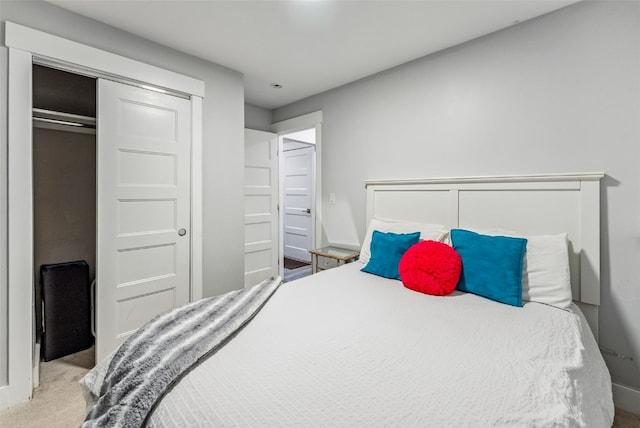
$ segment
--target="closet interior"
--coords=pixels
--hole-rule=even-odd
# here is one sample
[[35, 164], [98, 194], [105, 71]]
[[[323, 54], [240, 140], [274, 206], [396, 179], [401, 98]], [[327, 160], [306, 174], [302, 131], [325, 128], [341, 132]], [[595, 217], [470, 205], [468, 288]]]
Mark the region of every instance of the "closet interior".
[[33, 148], [33, 225], [34, 297], [36, 350], [40, 349], [41, 361], [50, 361], [88, 349], [93, 363], [92, 306], [92, 282], [95, 277], [96, 245], [96, 79], [40, 65], [33, 64]]

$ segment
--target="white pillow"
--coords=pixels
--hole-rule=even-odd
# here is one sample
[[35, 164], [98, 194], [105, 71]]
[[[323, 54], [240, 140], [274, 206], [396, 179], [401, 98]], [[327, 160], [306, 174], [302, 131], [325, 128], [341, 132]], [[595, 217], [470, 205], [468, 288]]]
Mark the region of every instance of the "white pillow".
[[477, 233], [488, 235], [497, 235], [526, 238], [528, 241], [523, 265], [522, 286], [523, 300], [547, 304], [565, 309], [571, 305], [572, 297], [568, 248], [568, 238], [566, 233], [555, 235], [538, 235], [528, 236], [519, 234], [515, 232], [498, 229], [484, 231], [469, 229]]
[[360, 252], [359, 261], [365, 264], [368, 263], [371, 256], [370, 248], [373, 231], [377, 230], [381, 232], [404, 233], [408, 233], [421, 232], [420, 239], [425, 240], [443, 241], [448, 234], [448, 228], [442, 225], [436, 224], [429, 224], [396, 220], [388, 219], [373, 218], [369, 223]]
[[564, 309], [568, 308], [572, 301], [567, 233], [556, 235], [528, 236], [523, 273], [522, 283], [523, 289], [523, 300], [548, 304]]

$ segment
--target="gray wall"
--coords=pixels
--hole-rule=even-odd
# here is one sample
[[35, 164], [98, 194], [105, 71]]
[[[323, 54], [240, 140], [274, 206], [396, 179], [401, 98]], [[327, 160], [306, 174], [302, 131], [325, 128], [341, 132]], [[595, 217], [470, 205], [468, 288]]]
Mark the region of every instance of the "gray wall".
[[272, 122], [271, 120], [272, 116], [271, 110], [265, 109], [251, 104], [245, 103], [245, 128], [264, 131], [271, 132], [270, 126]]
[[6, 228], [7, 216], [7, 186], [6, 165], [7, 159], [6, 142], [7, 136], [6, 132], [7, 110], [7, 56], [8, 52], [6, 48], [0, 47], [0, 226], [0, 342], [0, 386], [7, 384], [7, 380], [8, 368], [7, 364], [8, 332], [8, 301], [7, 278], [7, 232]]
[[[605, 356], [614, 381], [638, 388], [640, 384], [640, 230], [640, 28], [640, 2], [582, 2], [544, 16], [279, 109], [273, 111], [274, 122], [323, 109], [322, 174], [324, 233], [328, 241], [358, 245], [365, 233], [365, 179], [484, 175], [524, 173], [604, 171], [608, 174], [602, 184], [602, 298], [600, 328], [601, 345], [635, 357], [635, 362]], [[329, 192], [336, 192], [336, 205], [327, 204]]]
[[40, 265], [85, 260], [89, 266], [90, 280], [95, 277], [96, 235], [96, 135], [33, 128], [33, 216], [34, 246], [33, 250], [35, 289], [35, 313], [37, 338], [40, 338], [42, 321], [40, 314], [42, 314], [40, 278]]
[[[115, 53], [127, 57], [200, 79], [204, 81], [206, 94], [203, 105], [203, 134], [204, 238], [204, 295], [208, 296], [243, 287], [244, 270], [243, 223], [244, 107], [243, 75], [227, 68], [190, 56], [78, 15], [44, 2], [3, 1], [0, 6], [0, 21], [10, 21]], [[0, 178], [6, 175], [6, 127], [2, 126]], [[6, 62], [0, 61], [2, 68], [0, 87], [6, 87]], [[6, 302], [0, 312], [0, 318], [6, 310]], [[0, 385], [2, 380], [5, 370], [0, 370]], [[4, 302], [6, 291], [0, 301]], [[0, 364], [5, 364], [1, 355]], [[4, 337], [0, 330], [0, 341]], [[6, 95], [1, 102], [6, 102]]]

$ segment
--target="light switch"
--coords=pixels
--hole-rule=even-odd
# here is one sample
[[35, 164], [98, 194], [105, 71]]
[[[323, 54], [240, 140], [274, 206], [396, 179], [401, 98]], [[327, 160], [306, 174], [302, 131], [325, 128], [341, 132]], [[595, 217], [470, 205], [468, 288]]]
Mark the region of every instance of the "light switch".
[[330, 194], [329, 192], [329, 204], [334, 205], [335, 205], [336, 201], [336, 198], [335, 193], [331, 192]]

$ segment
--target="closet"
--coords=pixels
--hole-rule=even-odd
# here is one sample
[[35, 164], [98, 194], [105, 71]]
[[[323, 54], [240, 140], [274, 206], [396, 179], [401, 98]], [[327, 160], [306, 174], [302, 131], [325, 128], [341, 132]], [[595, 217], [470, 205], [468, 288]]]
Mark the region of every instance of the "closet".
[[[0, 407], [10, 406], [30, 398], [38, 377], [40, 350], [33, 344], [42, 340], [42, 310], [40, 291], [40, 266], [85, 259], [89, 278], [95, 277], [94, 306], [95, 347], [93, 351], [96, 361], [103, 359], [145, 322], [160, 312], [202, 297], [202, 117], [205, 86], [203, 81], [7, 21], [4, 25], [4, 42], [8, 50], [7, 133], [7, 227], [8, 346], [0, 348], [7, 363], [7, 385], [0, 395]], [[93, 199], [93, 204], [81, 204], [79, 210], [69, 209], [77, 199]], [[84, 169], [87, 177], [73, 176]], [[73, 195], [76, 190], [93, 194]], [[67, 230], [56, 221], [60, 219], [68, 226]]]
[[[54, 324], [64, 317], [67, 324], [56, 332], [54, 355], [64, 355], [58, 348], [77, 350], [89, 345], [87, 324], [95, 324], [96, 360], [100, 360], [119, 345], [139, 327], [158, 313], [188, 302], [190, 298], [190, 177], [191, 105], [189, 99], [147, 86], [141, 87], [104, 78], [93, 78], [39, 65], [33, 65], [33, 142], [34, 272], [36, 319], [44, 313], [44, 333], [40, 335], [44, 360], [52, 359], [47, 350], [52, 341], [48, 340], [47, 318], [53, 306], [46, 300], [60, 302], [63, 309], [54, 308]], [[51, 264], [67, 263], [85, 260], [88, 266], [87, 283], [95, 278], [94, 299], [85, 293], [87, 287], [81, 286], [82, 294], [59, 294], [70, 291], [66, 286], [49, 296], [43, 270], [52, 268]], [[87, 305], [71, 305], [70, 298], [94, 303], [94, 315], [69, 321], [70, 314], [84, 312]], [[64, 278], [66, 284], [77, 282], [75, 278]], [[44, 300], [44, 311], [37, 307]], [[36, 330], [43, 324], [36, 320]]]
[[[34, 271], [36, 326], [44, 360], [54, 359], [47, 352], [52, 323], [66, 322], [65, 327], [56, 330], [54, 355], [64, 355], [58, 348], [79, 350], [90, 345], [86, 335], [95, 322], [96, 360], [102, 359], [152, 316], [190, 301], [190, 196], [191, 104], [189, 99], [147, 86], [139, 87], [102, 78], [94, 78], [33, 64], [33, 169]], [[71, 294], [67, 286], [79, 280], [65, 277], [59, 290], [48, 296], [44, 271], [56, 264], [83, 261], [88, 265], [88, 283], [95, 278], [94, 298], [89, 298], [84, 285]], [[95, 314], [68, 321], [71, 313], [85, 313], [92, 301], [95, 307]], [[61, 309], [52, 306], [47, 300], [61, 303]], [[44, 301], [44, 310], [38, 307]]]
[[[95, 277], [96, 249], [96, 79], [56, 69], [34, 64], [32, 70], [33, 135], [32, 139], [33, 179], [33, 259], [34, 283], [35, 340], [42, 351], [42, 360], [47, 361], [87, 349], [94, 343], [91, 328], [91, 303], [89, 285]], [[61, 265], [68, 262], [81, 262], [74, 265]]]

